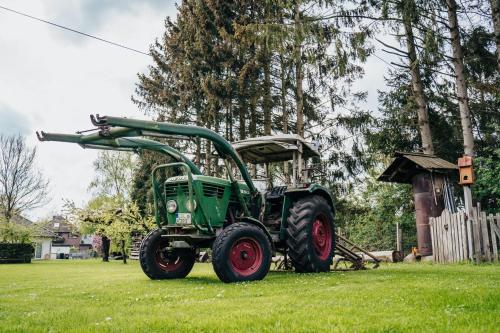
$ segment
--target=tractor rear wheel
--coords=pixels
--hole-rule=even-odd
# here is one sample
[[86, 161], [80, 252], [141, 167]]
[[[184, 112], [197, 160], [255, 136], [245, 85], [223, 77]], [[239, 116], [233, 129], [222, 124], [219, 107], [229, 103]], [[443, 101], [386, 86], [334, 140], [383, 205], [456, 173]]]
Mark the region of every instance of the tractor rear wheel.
[[266, 276], [269, 270], [271, 262], [271, 245], [267, 236], [262, 229], [257, 226], [248, 223], [238, 222], [227, 227], [219, 234], [214, 242], [212, 249], [212, 262], [214, 270], [221, 281], [225, 283], [243, 281], [261, 280]]
[[323, 272], [329, 270], [334, 255], [335, 241], [335, 237], [334, 218], [332, 209], [326, 199], [318, 195], [311, 195], [296, 201], [290, 209], [290, 214], [287, 220], [287, 239], [288, 253], [296, 272]]
[[149, 278], [154, 280], [165, 279], [172, 279], [183, 278], [187, 276], [191, 270], [195, 262], [195, 252], [190, 249], [168, 249], [169, 245], [169, 241], [165, 238], [161, 237], [162, 233], [162, 229], [155, 229], [148, 234], [141, 243], [139, 258], [141, 267], [143, 271]]

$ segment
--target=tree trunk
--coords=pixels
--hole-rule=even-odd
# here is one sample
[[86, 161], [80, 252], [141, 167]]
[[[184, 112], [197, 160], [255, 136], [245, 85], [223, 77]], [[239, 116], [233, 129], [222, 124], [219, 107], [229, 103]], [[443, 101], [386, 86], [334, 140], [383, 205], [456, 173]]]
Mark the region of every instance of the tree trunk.
[[239, 111], [239, 139], [242, 140], [246, 139], [246, 122], [247, 102], [246, 95], [242, 92], [240, 92], [239, 101], [239, 108], [238, 113]]
[[229, 106], [228, 113], [229, 111], [229, 122], [228, 120], [229, 126], [229, 134], [228, 138], [231, 142], [234, 141], [233, 126], [234, 121], [233, 120], [233, 108], [232, 101], [230, 101]]
[[496, 43], [497, 65], [499, 73], [500, 73], [500, 0], [490, 0], [491, 6], [492, 15], [494, 31]]
[[[269, 54], [267, 50], [264, 52], [263, 61], [264, 80], [263, 85], [263, 103], [264, 125], [264, 135], [271, 135], [271, 121], [272, 123], [271, 114], [271, 90], [270, 67], [270, 60]], [[266, 46], [263, 47], [267, 48]]]
[[[194, 163], [199, 169], [201, 165], [201, 141], [199, 137], [196, 137], [195, 141], [196, 143], [195, 159]], [[198, 126], [202, 126], [201, 106], [197, 102], [196, 107], [197, 110], [196, 115], [196, 125]]]
[[410, 69], [412, 81], [412, 87], [413, 95], [417, 108], [418, 123], [421, 137], [423, 152], [426, 154], [434, 154], [434, 151], [429, 123], [427, 103], [425, 96], [420, 74], [419, 61], [417, 57], [412, 25], [410, 16], [404, 13], [403, 16], [405, 32], [406, 37]]
[[122, 240], [121, 243], [121, 249], [123, 261], [124, 264], [127, 264], [127, 260], [125, 248], [125, 240]]
[[195, 160], [194, 162], [197, 167], [200, 168], [201, 162], [201, 141], [199, 137], [197, 137], [196, 140], [196, 147], [195, 156]]
[[294, 19], [295, 23], [295, 44], [294, 57], [295, 63], [296, 85], [296, 110], [297, 114], [296, 131], [299, 136], [304, 136], [304, 117], [303, 113], [304, 109], [303, 82], [302, 57], [302, 27], [300, 21], [300, 0], [296, 0], [295, 5], [295, 15]]
[[[288, 134], [288, 123], [289, 121], [288, 116], [288, 112], [286, 104], [287, 88], [287, 76], [286, 74], [287, 70], [286, 61], [284, 55], [280, 53], [280, 63], [281, 67], [280, 71], [281, 87], [281, 103], [282, 113], [283, 133]], [[287, 185], [290, 183], [289, 164], [286, 160], [283, 165], [283, 171]]]
[[226, 140], [232, 141], [229, 138], [229, 129], [230, 123], [229, 125], [230, 120], [229, 113], [229, 108], [226, 108], [225, 111], [225, 136]]
[[256, 78], [254, 77], [251, 83], [251, 88], [250, 109], [250, 116], [249, 131], [250, 137], [256, 137], [257, 135], [257, 109], [256, 111], [257, 104], [258, 93], [255, 91], [255, 87], [256, 83], [255, 82]]
[[289, 120], [288, 117], [288, 113], [286, 105], [287, 88], [286, 79], [286, 74], [287, 68], [285, 62], [284, 56], [280, 54], [281, 72], [280, 78], [281, 80], [281, 103], [282, 113], [283, 133], [287, 134], [288, 132], [288, 124]]
[[[219, 134], [220, 134], [220, 121], [218, 116], [219, 110], [218, 108], [214, 110], [213, 119], [214, 127], [214, 131]], [[212, 177], [213, 176], [218, 177], [218, 171], [219, 173], [218, 166], [218, 162], [219, 160], [218, 155], [211, 158], [213, 165]]]
[[211, 141], [207, 140], [206, 139], [205, 148], [205, 174], [209, 176], [211, 175], [211, 159], [210, 155], [211, 149]]
[[110, 239], [105, 236], [103, 236], [101, 237], [103, 256], [103, 261], [105, 262], [109, 262], [110, 241]]
[[463, 52], [460, 40], [459, 29], [456, 10], [457, 10], [456, 0], [447, 0], [447, 5], [449, 25], [453, 56], [454, 72], [455, 70], [457, 93], [457, 97], [459, 105], [464, 144], [464, 153], [470, 156], [474, 156], [474, 142], [473, 135], [467, 88], [467, 85], [464, 73], [463, 56]]

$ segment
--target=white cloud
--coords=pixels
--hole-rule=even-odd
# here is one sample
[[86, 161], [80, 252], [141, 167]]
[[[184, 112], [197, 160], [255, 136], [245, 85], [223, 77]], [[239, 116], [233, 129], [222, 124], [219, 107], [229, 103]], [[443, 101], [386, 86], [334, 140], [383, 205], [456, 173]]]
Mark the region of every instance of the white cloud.
[[[36, 140], [35, 130], [72, 133], [78, 130], [90, 128], [89, 114], [94, 113], [141, 118], [142, 114], [130, 100], [138, 72], [144, 72], [151, 61], [149, 57], [105, 44], [91, 39], [76, 43], [55, 33], [56, 28], [0, 9], [0, 30], [7, 33], [0, 34], [0, 133], [8, 133], [6, 129], [17, 129], [27, 135], [28, 143], [38, 148], [38, 165], [50, 182], [51, 203], [30, 213], [33, 218], [45, 217], [60, 210], [63, 197], [81, 204], [89, 198], [87, 187], [93, 176], [92, 163], [98, 153], [93, 150], [84, 150], [76, 145], [51, 142], [41, 143]], [[50, 13], [66, 13], [71, 18], [69, 11], [87, 8], [78, 14], [79, 20], [73, 22], [84, 25], [87, 19], [96, 13], [102, 17], [99, 22], [91, 32], [108, 39], [122, 43], [131, 47], [147, 51], [154, 39], [162, 34], [165, 16], [175, 16], [175, 9], [172, 2], [153, 6], [145, 2], [136, 2], [133, 6], [120, 9], [109, 5], [100, 12], [95, 0], [93, 5], [84, 5], [87, 1], [4, 1], [1, 5], [36, 16], [55, 20]], [[69, 18], [64, 24], [77, 28]], [[70, 32], [60, 31], [66, 35]]]
[[19, 134], [24, 135], [28, 134], [31, 130], [31, 121], [23, 114], [17, 111], [9, 106], [4, 104], [0, 102], [0, 133], [7, 135], [15, 135]]

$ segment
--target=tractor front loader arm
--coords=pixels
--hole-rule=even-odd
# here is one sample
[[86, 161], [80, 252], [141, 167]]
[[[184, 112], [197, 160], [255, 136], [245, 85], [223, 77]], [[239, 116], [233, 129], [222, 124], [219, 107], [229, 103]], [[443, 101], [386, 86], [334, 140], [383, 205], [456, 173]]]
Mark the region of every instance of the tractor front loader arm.
[[196, 175], [200, 175], [202, 174], [198, 167], [188, 158], [177, 150], [165, 144], [155, 141], [141, 138], [127, 137], [106, 138], [96, 134], [85, 135], [77, 134], [46, 133], [46, 132], [36, 132], [39, 141], [54, 141], [80, 144], [79, 145], [84, 148], [109, 150], [128, 151], [148, 150], [160, 152], [169, 156], [178, 162], [182, 162], [188, 165], [192, 173]]
[[[102, 134], [112, 137], [117, 135], [122, 136], [128, 136], [135, 132], [135, 135], [151, 136], [174, 135], [178, 135], [188, 137], [198, 137], [206, 139], [214, 143], [216, 149], [220, 156], [224, 158], [228, 156], [232, 158], [239, 170], [245, 182], [253, 196], [257, 195], [258, 191], [253, 183], [250, 175], [244, 163], [239, 155], [234, 149], [230, 143], [221, 136], [213, 131], [202, 127], [176, 124], [164, 122], [159, 122], [107, 116], [91, 115], [91, 120], [94, 125], [101, 128]], [[122, 135], [128, 131], [129, 134]], [[111, 130], [110, 127], [116, 127]]]

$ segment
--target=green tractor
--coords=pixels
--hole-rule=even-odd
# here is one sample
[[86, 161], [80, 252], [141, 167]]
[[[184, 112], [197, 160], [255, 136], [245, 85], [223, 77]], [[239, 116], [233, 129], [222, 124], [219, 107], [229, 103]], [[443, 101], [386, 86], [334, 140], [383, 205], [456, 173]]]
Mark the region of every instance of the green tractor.
[[[297, 135], [282, 135], [254, 138], [231, 144], [218, 134], [206, 128], [167, 123], [97, 115], [90, 118], [96, 128], [95, 134], [72, 134], [36, 133], [41, 141], [56, 141], [77, 143], [86, 148], [138, 151], [144, 149], [157, 151], [171, 156], [175, 162], [156, 166], [152, 172], [152, 182], [157, 228], [149, 233], [142, 241], [139, 258], [144, 273], [152, 279], [167, 279], [184, 278], [189, 274], [201, 249], [212, 248], [212, 266], [222, 282], [250, 281], [263, 279], [269, 271], [272, 257], [278, 252], [289, 259], [296, 272], [329, 272], [336, 245], [333, 200], [329, 191], [324, 187], [311, 181], [310, 159], [320, 156], [317, 147]], [[224, 163], [226, 179], [203, 175], [199, 168], [185, 156], [170, 146], [151, 140], [140, 138], [144, 136], [183, 139], [201, 138], [211, 141], [217, 155]], [[283, 180], [281, 186], [274, 186], [269, 178], [270, 163], [291, 161], [291, 178]], [[256, 186], [260, 181], [255, 171], [263, 166], [266, 173], [265, 186], [259, 191]], [[174, 174], [165, 179], [164, 174]]]

